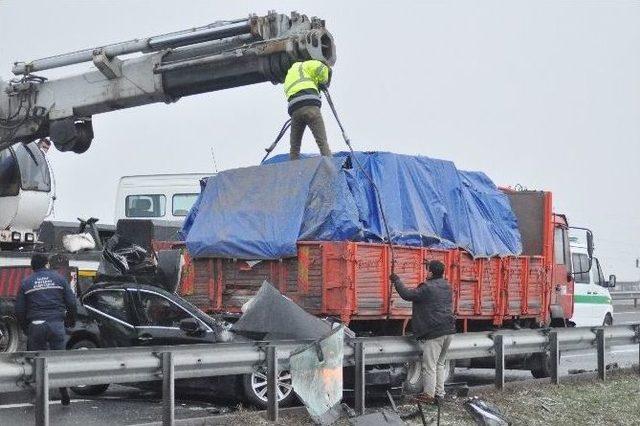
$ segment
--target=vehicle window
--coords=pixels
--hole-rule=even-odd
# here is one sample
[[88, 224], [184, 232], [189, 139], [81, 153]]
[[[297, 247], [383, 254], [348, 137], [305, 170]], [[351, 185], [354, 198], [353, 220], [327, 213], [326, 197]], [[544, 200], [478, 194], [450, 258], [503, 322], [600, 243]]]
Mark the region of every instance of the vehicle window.
[[576, 283], [590, 283], [589, 274], [591, 273], [588, 271], [589, 267], [589, 260], [588, 255], [581, 253], [573, 253], [572, 255], [573, 269], [575, 273], [574, 279]]
[[48, 165], [43, 153], [34, 142], [27, 145], [21, 144], [14, 145], [13, 148], [18, 165], [21, 179], [21, 186], [23, 190], [40, 191], [47, 192], [51, 190], [51, 184]]
[[138, 292], [142, 310], [143, 324], [149, 326], [172, 327], [178, 328], [181, 320], [188, 318], [193, 318], [190, 314], [166, 298], [158, 294], [144, 291]]
[[131, 322], [125, 299], [125, 290], [105, 290], [103, 291], [99, 291], [89, 294], [84, 300], [84, 304], [89, 306], [103, 313], [130, 324]]
[[564, 231], [560, 228], [556, 228], [554, 231], [554, 255], [555, 263], [559, 265], [566, 263], [564, 245]]
[[172, 212], [174, 216], [187, 216], [191, 208], [195, 202], [199, 194], [195, 193], [190, 193], [188, 194], [177, 194], [173, 195], [172, 200]]
[[571, 253], [569, 239], [568, 230], [565, 229], [561, 232], [563, 233], [564, 249], [564, 254], [565, 264], [567, 268], [567, 272], [572, 272], [573, 270], [571, 263]]
[[20, 187], [20, 176], [17, 163], [11, 149], [5, 149], [0, 151], [0, 196], [14, 196], [18, 195]]
[[126, 197], [125, 204], [125, 213], [126, 217], [143, 218], [164, 217], [165, 213], [166, 197], [162, 194], [141, 194], [139, 195], [130, 195]]

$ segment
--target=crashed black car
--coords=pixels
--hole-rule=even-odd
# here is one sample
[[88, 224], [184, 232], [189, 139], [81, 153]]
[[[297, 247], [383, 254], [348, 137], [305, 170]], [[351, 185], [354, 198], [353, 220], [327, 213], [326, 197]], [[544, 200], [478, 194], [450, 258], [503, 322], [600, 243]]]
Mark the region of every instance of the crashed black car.
[[[154, 346], [239, 341], [248, 340], [240, 336], [230, 332], [226, 324], [211, 317], [180, 297], [155, 286], [143, 284], [122, 282], [109, 282], [93, 285], [82, 297], [82, 303], [100, 329], [100, 347]], [[176, 391], [192, 394], [201, 393], [231, 397], [244, 396], [248, 402], [259, 407], [266, 406], [266, 376], [261, 370], [249, 375], [212, 377], [195, 379], [176, 380]], [[278, 394], [281, 407], [290, 404], [295, 398], [291, 384], [291, 375], [287, 372], [281, 372], [278, 383]], [[101, 385], [71, 388], [75, 392], [82, 395], [97, 395], [106, 391], [109, 385]], [[138, 387], [147, 388], [150, 384], [140, 383]]]

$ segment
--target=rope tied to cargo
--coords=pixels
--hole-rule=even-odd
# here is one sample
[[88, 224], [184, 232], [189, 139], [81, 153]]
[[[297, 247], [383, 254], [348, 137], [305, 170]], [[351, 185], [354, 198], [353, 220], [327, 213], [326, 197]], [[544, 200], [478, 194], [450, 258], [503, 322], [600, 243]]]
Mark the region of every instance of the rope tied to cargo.
[[271, 153], [276, 147], [279, 142], [285, 134], [287, 130], [291, 127], [291, 118], [290, 118], [285, 121], [285, 122], [282, 127], [273, 143], [267, 148], [265, 148], [266, 153], [262, 160], [261, 159], [261, 164], [263, 164], [269, 156]]
[[[366, 171], [355, 154], [351, 142], [339, 117], [328, 89], [325, 86], [322, 90], [330, 107], [338, 125], [342, 133], [343, 138], [350, 151], [351, 156], [362, 173], [370, 183], [372, 188], [380, 211], [388, 246], [389, 246], [391, 257], [391, 273], [395, 273], [395, 254], [385, 213], [379, 191], [377, 186], [371, 177]], [[390, 282], [389, 295], [389, 300], [391, 296], [391, 284]]]

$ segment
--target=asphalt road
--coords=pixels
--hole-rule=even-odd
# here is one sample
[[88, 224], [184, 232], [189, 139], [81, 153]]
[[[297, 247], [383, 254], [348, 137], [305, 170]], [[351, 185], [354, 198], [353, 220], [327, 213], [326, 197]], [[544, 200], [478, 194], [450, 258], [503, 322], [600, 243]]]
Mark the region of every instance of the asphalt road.
[[[70, 407], [62, 407], [58, 401], [56, 389], [51, 391], [50, 417], [52, 425], [61, 426], [81, 425], [85, 426], [112, 425], [136, 425], [160, 421], [162, 416], [160, 395], [122, 386], [112, 386], [105, 395], [95, 398], [74, 398]], [[238, 402], [217, 400], [215, 394], [208, 398], [201, 397], [189, 399], [189, 395], [177, 395], [175, 419], [194, 419], [233, 411]], [[33, 424], [34, 410], [29, 394], [0, 395], [0, 425], [9, 425], [16, 426]], [[596, 369], [596, 358], [595, 351], [575, 351], [563, 354], [561, 360], [561, 374], [565, 376], [582, 371], [591, 371]], [[638, 363], [639, 356], [638, 345], [612, 347], [608, 353], [607, 364], [616, 364], [621, 368], [626, 368]], [[493, 384], [493, 370], [483, 369], [467, 369], [457, 368], [455, 374], [455, 381], [465, 381], [472, 385]], [[640, 323], [640, 309], [634, 309], [632, 303], [615, 306], [614, 324]], [[505, 380], [510, 381], [529, 379], [532, 375], [527, 371], [507, 370]]]

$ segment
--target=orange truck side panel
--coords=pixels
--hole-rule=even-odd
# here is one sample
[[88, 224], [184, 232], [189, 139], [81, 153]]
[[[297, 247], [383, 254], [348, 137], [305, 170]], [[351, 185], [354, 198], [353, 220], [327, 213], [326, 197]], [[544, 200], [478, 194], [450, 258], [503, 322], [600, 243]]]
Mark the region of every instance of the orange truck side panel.
[[[406, 319], [411, 317], [411, 303], [402, 300], [393, 289], [389, 298], [391, 265], [389, 247], [383, 244], [344, 242], [299, 242], [297, 258], [251, 262], [227, 259], [187, 259], [191, 283], [181, 283], [180, 294], [207, 312], [239, 312], [243, 304], [255, 294], [264, 280], [268, 281], [306, 310], [317, 315], [336, 316], [346, 323], [356, 319]], [[395, 246], [395, 271], [410, 288], [426, 279], [424, 261], [439, 260], [445, 264], [445, 276], [451, 284], [454, 295], [453, 306], [456, 316], [463, 320], [484, 319], [498, 325], [511, 318], [533, 318], [543, 323], [548, 315], [546, 291], [548, 275], [542, 256], [514, 256], [502, 258], [476, 259], [463, 250], [438, 250], [412, 247]]]

